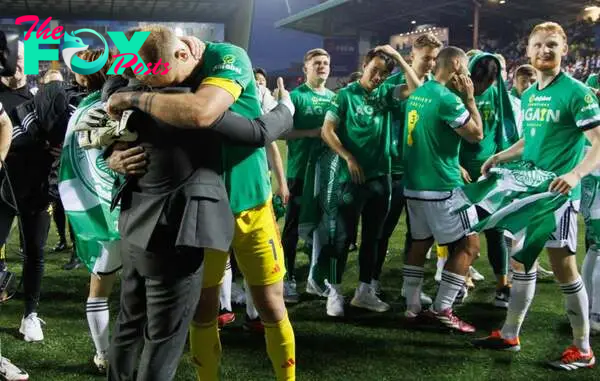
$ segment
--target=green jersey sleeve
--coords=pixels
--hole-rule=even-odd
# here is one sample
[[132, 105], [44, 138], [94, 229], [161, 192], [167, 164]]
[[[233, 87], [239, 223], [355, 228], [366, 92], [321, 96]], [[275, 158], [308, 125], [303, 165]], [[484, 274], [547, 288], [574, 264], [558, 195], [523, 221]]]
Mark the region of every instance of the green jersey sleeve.
[[331, 118], [339, 122], [345, 120], [348, 109], [348, 97], [346, 93], [345, 89], [341, 89], [332, 100], [327, 109], [326, 118]]
[[589, 76], [585, 84], [590, 87], [597, 89], [599, 88], [598, 77], [598, 75], [597, 74], [593, 74]]
[[440, 98], [439, 117], [453, 129], [459, 128], [465, 125], [470, 118], [470, 114], [462, 101], [459, 97], [449, 91], [448, 91]]
[[583, 87], [573, 92], [570, 106], [571, 112], [574, 117], [577, 127], [583, 130], [587, 130], [596, 127], [600, 125], [600, 109], [597, 98], [591, 89]]
[[210, 55], [206, 60], [205, 64], [209, 65], [208, 78], [204, 81], [224, 80], [228, 80], [237, 83], [242, 89], [246, 89], [253, 79], [253, 74], [251, 62], [246, 51], [239, 47], [229, 44], [219, 44], [218, 48], [213, 50]]

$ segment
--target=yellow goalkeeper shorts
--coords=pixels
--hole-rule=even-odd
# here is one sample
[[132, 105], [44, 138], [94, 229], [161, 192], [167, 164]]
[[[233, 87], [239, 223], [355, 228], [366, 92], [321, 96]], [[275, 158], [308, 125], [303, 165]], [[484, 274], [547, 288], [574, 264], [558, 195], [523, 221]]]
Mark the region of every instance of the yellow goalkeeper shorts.
[[[271, 198], [265, 204], [242, 212], [235, 216], [235, 230], [232, 247], [239, 268], [250, 286], [263, 286], [277, 283], [283, 279], [286, 271], [280, 233], [275, 218]], [[203, 284], [204, 288], [213, 287], [222, 283], [227, 260], [229, 253], [208, 249], [205, 251]]]

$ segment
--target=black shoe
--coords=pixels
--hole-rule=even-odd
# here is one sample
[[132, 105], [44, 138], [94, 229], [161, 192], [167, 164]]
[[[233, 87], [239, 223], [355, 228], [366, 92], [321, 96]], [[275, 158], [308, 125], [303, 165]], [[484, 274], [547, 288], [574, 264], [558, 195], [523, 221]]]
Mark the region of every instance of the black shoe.
[[54, 252], [62, 252], [68, 249], [68, 247], [66, 241], [62, 241], [62, 240], [57, 243], [57, 244], [53, 249]]
[[83, 264], [82, 263], [78, 257], [73, 257], [75, 258], [71, 258], [71, 259], [68, 263], [63, 266], [63, 270], [71, 270], [80, 268]]
[[355, 243], [351, 243], [353, 244], [350, 244], [349, 248], [349, 252], [353, 252], [357, 250], [358, 248], [356, 244]]

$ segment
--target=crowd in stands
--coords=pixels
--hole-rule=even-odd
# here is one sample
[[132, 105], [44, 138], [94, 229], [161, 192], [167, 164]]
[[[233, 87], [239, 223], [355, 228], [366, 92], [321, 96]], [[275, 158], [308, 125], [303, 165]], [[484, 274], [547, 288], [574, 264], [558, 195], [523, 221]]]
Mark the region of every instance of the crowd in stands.
[[[598, 44], [600, 41], [596, 41], [596, 24], [589, 21], [582, 20], [570, 25], [567, 29], [566, 32], [569, 37], [569, 52], [567, 57], [563, 61], [564, 70], [579, 80], [585, 81], [589, 75], [595, 73], [600, 70], [600, 54], [598, 54]], [[520, 65], [527, 63], [526, 53], [527, 41], [527, 33], [509, 39], [507, 44], [503, 44], [498, 40], [486, 38], [484, 34], [480, 41], [480, 49], [487, 51], [493, 51], [501, 54], [507, 59], [507, 68], [509, 75], [511, 81], [515, 71]]]

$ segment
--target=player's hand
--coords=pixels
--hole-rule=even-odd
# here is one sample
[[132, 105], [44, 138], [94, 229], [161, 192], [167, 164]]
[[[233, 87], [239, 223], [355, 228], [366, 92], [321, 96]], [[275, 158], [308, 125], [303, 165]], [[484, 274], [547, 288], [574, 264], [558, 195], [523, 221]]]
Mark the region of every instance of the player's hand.
[[106, 122], [110, 119], [107, 112], [105, 111], [103, 107], [96, 107], [86, 112], [79, 122], [75, 125], [75, 131], [88, 131], [94, 128], [106, 127]]
[[401, 59], [402, 59], [402, 57], [398, 51], [391, 46], [392, 45], [386, 44], [388, 45], [383, 45], [375, 47], [375, 52], [380, 52], [384, 53], [393, 58], [397, 61]]
[[277, 86], [273, 93], [273, 98], [274, 96], [275, 100], [279, 101], [285, 98], [289, 99], [291, 97], [290, 96], [289, 92], [285, 89], [285, 85], [284, 81], [282, 77], [278, 77], [277, 80]]
[[139, 146], [127, 149], [125, 145], [120, 145], [115, 148], [108, 159], [108, 166], [115, 172], [125, 175], [133, 175], [137, 176], [145, 174], [148, 163], [147, 157], [143, 147]]
[[122, 93], [118, 93], [111, 95], [106, 105], [106, 111], [110, 118], [116, 120], [120, 120], [123, 112], [124, 111], [133, 107], [131, 100], [131, 96], [135, 93], [131, 92], [124, 92]]
[[464, 100], [474, 99], [474, 88], [473, 83], [470, 77], [461, 73], [460, 75], [454, 75], [451, 80], [453, 88], [457, 90]]
[[204, 45], [201, 40], [193, 36], [183, 36], [179, 38], [183, 42], [188, 46], [192, 55], [195, 59], [200, 59], [203, 53], [204, 49]]
[[485, 161], [481, 168], [481, 174], [485, 176], [487, 176], [489, 172], [490, 169], [496, 166], [500, 163], [499, 159], [497, 155], [493, 155]]
[[549, 192], [556, 192], [561, 194], [566, 195], [578, 184], [581, 179], [580, 176], [572, 172], [566, 174], [556, 178], [553, 180], [549, 187]]
[[290, 192], [286, 182], [282, 183], [284, 184], [280, 184], [279, 188], [275, 194], [279, 195], [283, 203], [283, 205], [287, 205], [289, 201], [290, 196]]
[[48, 143], [47, 149], [51, 156], [56, 159], [60, 157], [62, 150], [62, 144], [56, 147], [49, 146], [49, 144]]
[[465, 183], [470, 183], [473, 181], [469, 174], [467, 170], [461, 166], [459, 166], [461, 173], [461, 175]]
[[362, 169], [359, 165], [357, 161], [352, 157], [349, 157], [346, 161], [347, 165], [351, 178], [352, 182], [358, 184], [362, 184], [365, 182], [364, 173]]

